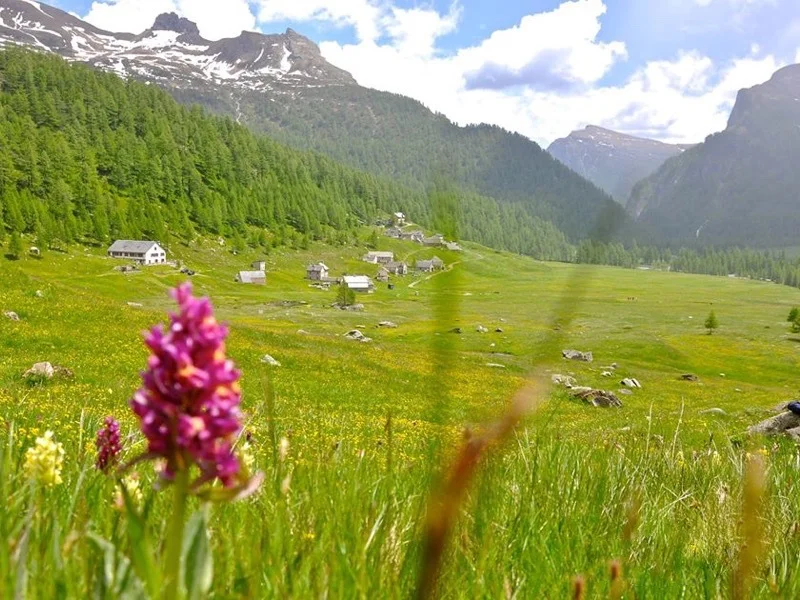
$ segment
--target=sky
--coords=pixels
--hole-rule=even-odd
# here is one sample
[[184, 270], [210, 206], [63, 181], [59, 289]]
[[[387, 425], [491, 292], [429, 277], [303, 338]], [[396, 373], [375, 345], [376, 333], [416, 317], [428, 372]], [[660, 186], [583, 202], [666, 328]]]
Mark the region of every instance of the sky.
[[245, 29], [273, 33], [292, 28], [317, 42], [326, 60], [350, 72], [361, 85], [411, 96], [460, 124], [488, 122], [522, 134], [544, 145], [590, 124], [667, 142], [694, 143], [724, 128], [739, 89], [765, 82], [780, 67], [800, 61], [800, 0], [204, 0], [57, 0], [54, 4], [104, 29], [138, 33], [149, 27], [160, 12], [173, 11], [196, 22], [202, 35], [210, 40], [235, 36]]

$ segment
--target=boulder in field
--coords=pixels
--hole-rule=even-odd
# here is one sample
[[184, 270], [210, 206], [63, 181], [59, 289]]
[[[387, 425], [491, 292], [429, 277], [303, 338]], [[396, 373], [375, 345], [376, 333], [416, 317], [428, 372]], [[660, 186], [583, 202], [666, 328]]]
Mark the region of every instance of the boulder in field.
[[593, 356], [592, 352], [583, 352], [571, 349], [566, 350], [562, 350], [562, 355], [565, 359], [586, 362], [593, 362]]
[[275, 358], [268, 354], [266, 354], [261, 358], [261, 362], [268, 365], [278, 367], [282, 366], [281, 365], [281, 363], [275, 359]]
[[632, 388], [637, 388], [637, 389], [642, 387], [640, 383], [637, 379], [630, 378], [626, 378], [619, 383], [625, 387]]
[[680, 379], [684, 381], [695, 382], [699, 381], [699, 377], [693, 374], [685, 374], [681, 375]]
[[24, 378], [40, 378], [51, 379], [55, 374], [55, 370], [53, 366], [50, 362], [40, 362], [35, 364], [27, 371], [23, 375]]
[[452, 329], [451, 328], [450, 333], [457, 334], [462, 334], [463, 332], [461, 327], [456, 327]]
[[789, 430], [800, 427], [800, 416], [792, 412], [788, 411], [769, 418], [757, 424], [750, 427], [747, 431], [749, 434], [764, 435], [768, 436], [781, 434]]
[[601, 374], [602, 377], [611, 377], [613, 376], [613, 372], [609, 371], [603, 371]]
[[16, 322], [20, 321], [20, 318], [16, 312], [10, 311], [5, 311], [4, 310], [3, 315], [10, 320]]
[[393, 329], [398, 327], [397, 324], [391, 321], [381, 321], [378, 325], [378, 327], [383, 328]]
[[576, 384], [575, 378], [570, 376], [558, 374], [552, 374], [551, 379], [552, 383], [556, 385], [561, 385], [567, 388], [573, 388]]
[[573, 396], [580, 399], [594, 407], [609, 408], [622, 408], [622, 403], [616, 395], [611, 392], [602, 390], [590, 389], [590, 390], [577, 393], [573, 393]]
[[506, 368], [506, 366], [498, 363], [486, 363], [486, 366], [491, 368], [504, 369]]
[[722, 417], [727, 416], [727, 412], [720, 408], [716, 407], [702, 410], [698, 413], [701, 415], [705, 415], [720, 416]]
[[348, 339], [365, 343], [371, 342], [373, 340], [370, 338], [365, 336], [360, 330], [354, 329], [344, 335]]
[[478, 325], [476, 329], [477, 332], [482, 334], [487, 333], [488, 333], [488, 329], [482, 325]]

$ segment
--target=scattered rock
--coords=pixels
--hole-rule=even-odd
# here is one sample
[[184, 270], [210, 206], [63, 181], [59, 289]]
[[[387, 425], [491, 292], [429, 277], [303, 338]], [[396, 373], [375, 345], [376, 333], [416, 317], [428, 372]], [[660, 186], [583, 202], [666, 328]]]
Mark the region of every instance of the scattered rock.
[[613, 376], [613, 372], [609, 371], [603, 371], [601, 374], [602, 377], [611, 377]]
[[55, 374], [55, 370], [53, 366], [50, 362], [41, 362], [35, 364], [27, 371], [23, 375], [24, 378], [38, 377], [40, 378], [51, 379]]
[[354, 304], [341, 307], [341, 310], [352, 312], [363, 312], [365, 309], [364, 305], [360, 303], [356, 303], [358, 304]]
[[622, 408], [622, 403], [616, 395], [611, 392], [600, 390], [590, 389], [587, 391], [573, 392], [573, 396], [580, 399], [589, 404], [595, 407], [609, 408], [611, 407]]
[[70, 369], [66, 367], [56, 365], [53, 367], [55, 376], [69, 379], [74, 378], [74, 372]]
[[724, 378], [725, 376], [726, 378], [726, 374], [724, 373], [720, 373], [719, 376]]
[[573, 386], [570, 391], [574, 394], [579, 394], [589, 392], [593, 390], [593, 388], [585, 386]]
[[297, 332], [298, 335], [310, 335], [309, 332], [306, 331], [302, 329], [299, 329]]
[[632, 390], [628, 389], [621, 389], [617, 391], [619, 392], [617, 393], [628, 396], [633, 395], [633, 394]]
[[727, 416], [727, 412], [720, 408], [711, 408], [703, 410], [698, 413], [701, 415]]
[[798, 428], [787, 429], [785, 433], [791, 437], [795, 442], [800, 443], [800, 427], [796, 427]]
[[747, 430], [749, 434], [776, 435], [785, 432], [790, 429], [794, 429], [800, 427], [800, 416], [792, 412], [788, 411], [769, 418], [757, 424], [752, 426]]
[[378, 325], [378, 327], [382, 328], [386, 328], [393, 329], [398, 327], [396, 323], [389, 321], [381, 321]]
[[502, 328], [498, 327], [495, 329], [495, 333], [504, 333], [504, 330]]
[[281, 363], [275, 359], [275, 358], [268, 354], [266, 354], [261, 358], [261, 362], [265, 364], [267, 364], [271, 366], [280, 367]]
[[3, 313], [5, 317], [12, 321], [16, 322], [20, 321], [20, 316], [19, 318], [18, 314], [12, 311], [4, 311]]
[[621, 381], [620, 384], [626, 387], [631, 388], [640, 388], [642, 387], [638, 380], [636, 379], [630, 378], [626, 378]]
[[593, 356], [592, 352], [583, 352], [575, 350], [562, 350], [562, 356], [566, 359], [579, 361], [586, 362], [593, 362]]
[[42, 298], [44, 297], [44, 293], [40, 290], [38, 290], [35, 292], [35, 296], [38, 298]]
[[501, 318], [498, 320], [502, 323], [506, 323], [507, 322], [505, 318]]
[[681, 375], [680, 379], [684, 381], [695, 382], [699, 381], [699, 377], [693, 374], [685, 374]]
[[506, 366], [501, 364], [495, 363], [486, 363], [486, 366], [492, 368], [504, 369], [507, 367]]
[[574, 377], [558, 374], [552, 374], [551, 379], [552, 383], [556, 385], [561, 385], [568, 388], [572, 388], [576, 385], [576, 381]]
[[611, 365], [611, 369], [614, 370], [616, 370], [618, 368], [618, 364], [615, 362], [614, 361]]
[[144, 306], [140, 303], [134, 302], [127, 302], [127, 306], [134, 308], [141, 308]]
[[482, 334], [487, 333], [488, 333], [488, 329], [481, 325], [479, 325], [476, 329], [477, 332]]
[[461, 327], [456, 327], [452, 329], [451, 328], [450, 333], [457, 334], [462, 334], [463, 332]]
[[355, 329], [345, 334], [345, 337], [351, 340], [367, 343], [372, 341], [372, 339], [366, 336], [359, 330]]

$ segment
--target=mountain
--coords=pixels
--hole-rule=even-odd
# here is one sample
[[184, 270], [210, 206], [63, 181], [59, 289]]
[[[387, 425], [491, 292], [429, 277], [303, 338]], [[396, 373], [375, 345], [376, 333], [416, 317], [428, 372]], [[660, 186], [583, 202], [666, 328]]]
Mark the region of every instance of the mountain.
[[[110, 238], [135, 239], [148, 238], [166, 242], [192, 239], [195, 233], [227, 237], [236, 248], [245, 243], [267, 249], [280, 245], [307, 246], [313, 239], [339, 245], [355, 242], [364, 225], [399, 209], [420, 224], [438, 228], [438, 207], [450, 205], [453, 195], [444, 187], [425, 193], [338, 163], [319, 154], [291, 149], [265, 136], [259, 136], [228, 118], [211, 115], [199, 107], [185, 107], [157, 86], [128, 81], [84, 65], [68, 63], [57, 56], [20, 49], [0, 50], [0, 244], [7, 233], [35, 235], [40, 248], [72, 242], [106, 243]], [[458, 194], [458, 206], [448, 214], [464, 239], [551, 260], [569, 260], [573, 251], [562, 233], [552, 225], [511, 204], [464, 192]]]
[[465, 191], [499, 199], [533, 216], [549, 220], [575, 239], [595, 230], [598, 223], [625, 224], [628, 216], [609, 196], [559, 163], [531, 140], [490, 125], [460, 127], [409, 98], [360, 87], [350, 75], [327, 62], [313, 42], [291, 30], [276, 36], [244, 31], [239, 37], [211, 42], [202, 38], [194, 24], [173, 14], [160, 15], [152, 27], [138, 36], [102, 31], [58, 9], [29, 0], [0, 0], [0, 43], [22, 44], [122, 75], [158, 84], [186, 104], [199, 104], [297, 148], [316, 150], [361, 169], [399, 180], [411, 188], [424, 192], [432, 180], [446, 178]]
[[573, 131], [569, 136], [556, 140], [548, 148], [549, 153], [574, 171], [589, 180], [608, 193], [620, 203], [625, 204], [635, 183], [653, 173], [670, 158], [679, 154], [690, 146], [673, 145], [628, 135], [591, 125], [582, 130]]
[[800, 152], [800, 64], [779, 69], [768, 82], [739, 92], [726, 129], [707, 138], [705, 142], [668, 161], [655, 174], [636, 185], [627, 206], [643, 225], [657, 231], [662, 239], [700, 244], [732, 244], [768, 247], [797, 246], [800, 227], [800, 171], [797, 167], [797, 157]]

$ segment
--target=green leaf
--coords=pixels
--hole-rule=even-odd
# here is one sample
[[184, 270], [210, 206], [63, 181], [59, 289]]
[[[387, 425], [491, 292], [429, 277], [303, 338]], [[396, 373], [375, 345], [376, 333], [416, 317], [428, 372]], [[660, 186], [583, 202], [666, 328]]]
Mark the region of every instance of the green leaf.
[[134, 600], [147, 598], [140, 580], [133, 571], [130, 560], [112, 544], [103, 538], [93, 533], [89, 533], [88, 537], [98, 548], [103, 554], [103, 566], [102, 571], [104, 596], [112, 598], [120, 598]]
[[151, 550], [153, 547], [147, 535], [146, 522], [139, 513], [125, 486], [120, 484], [120, 488], [124, 501], [127, 519], [127, 531], [131, 549], [131, 560], [138, 576], [144, 583], [149, 596], [155, 599], [159, 594], [160, 588], [159, 573], [156, 568]]
[[182, 563], [183, 571], [183, 578], [188, 600], [197, 600], [205, 597], [210, 590], [213, 582], [213, 562], [207, 530], [208, 509], [204, 507], [193, 515], [189, 520], [184, 530]]

